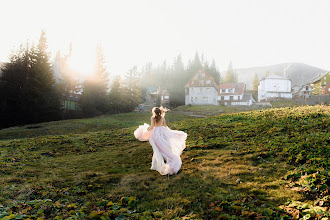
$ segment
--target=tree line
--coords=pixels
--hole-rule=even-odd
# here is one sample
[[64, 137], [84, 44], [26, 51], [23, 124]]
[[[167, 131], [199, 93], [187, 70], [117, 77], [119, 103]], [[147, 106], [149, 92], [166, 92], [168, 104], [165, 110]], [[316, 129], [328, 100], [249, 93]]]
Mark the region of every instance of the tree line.
[[[192, 60], [185, 65], [181, 55], [176, 56], [172, 63], [165, 61], [160, 65], [153, 65], [150, 61], [140, 68], [134, 66], [128, 70], [124, 76], [116, 76], [110, 77], [105, 64], [105, 58], [101, 47], [96, 47], [96, 55], [97, 61], [93, 72], [82, 81], [70, 67], [69, 60], [72, 55], [72, 44], [68, 53], [63, 55], [59, 51], [52, 63], [49, 57], [46, 34], [42, 30], [38, 43], [22, 45], [19, 49], [11, 54], [9, 62], [4, 64], [1, 69], [0, 84], [0, 103], [1, 107], [0, 114], [0, 128], [16, 125], [71, 118], [91, 117], [108, 113], [114, 113], [131, 112], [140, 104], [145, 102], [147, 88], [165, 88], [169, 91], [170, 97], [169, 107], [184, 105], [184, 86], [201, 68], [212, 75], [217, 83], [223, 82], [238, 82], [233, 69], [230, 63], [223, 81], [220, 75], [220, 72], [214, 60], [210, 63], [205, 59], [203, 53], [200, 57], [197, 51]], [[76, 97], [76, 105], [74, 109], [70, 108], [70, 103]]]

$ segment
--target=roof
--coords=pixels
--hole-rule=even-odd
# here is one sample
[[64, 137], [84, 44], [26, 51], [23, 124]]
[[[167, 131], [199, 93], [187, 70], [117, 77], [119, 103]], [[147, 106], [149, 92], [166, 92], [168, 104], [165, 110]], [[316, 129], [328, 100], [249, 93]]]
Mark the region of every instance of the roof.
[[[245, 83], [222, 83], [224, 84], [219, 84], [218, 87], [218, 95], [242, 95], [244, 93]], [[220, 93], [221, 89], [235, 89], [234, 92], [235, 93]]]
[[314, 83], [321, 80], [322, 78], [323, 77], [329, 73], [330, 73], [330, 71], [327, 72], [322, 74], [320, 74], [313, 79], [310, 83]]
[[[184, 87], [212, 87], [217, 88], [217, 85], [215, 81], [213, 76], [203, 70], [199, 70], [185, 85]], [[206, 84], [206, 83], [202, 85], [198, 82], [200, 82], [200, 80], [211, 80], [211, 84], [209, 85]], [[200, 73], [204, 73], [205, 75], [203, 78], [200, 74]]]
[[267, 79], [272, 79], [287, 80], [291, 80], [289, 78], [281, 76], [275, 74], [271, 74], [271, 75], [267, 77], [263, 77], [260, 81]]
[[254, 102], [255, 102], [255, 101], [251, 93], [244, 93], [242, 100], [244, 102], [251, 100]]

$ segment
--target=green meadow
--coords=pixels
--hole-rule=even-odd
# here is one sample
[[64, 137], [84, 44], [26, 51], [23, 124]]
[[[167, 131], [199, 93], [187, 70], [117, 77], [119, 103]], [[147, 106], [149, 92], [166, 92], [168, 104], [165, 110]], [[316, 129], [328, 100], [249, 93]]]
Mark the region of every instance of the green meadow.
[[329, 219], [330, 193], [330, 157], [329, 136], [330, 106], [318, 105], [248, 111], [237, 113], [227, 113], [201, 118], [196, 118], [179, 114], [182, 109], [167, 113], [166, 118], [168, 126], [172, 129], [188, 132], [187, 147], [182, 155], [183, 164], [179, 174], [172, 176], [161, 176], [158, 172], [150, 170], [152, 155], [152, 149], [149, 143], [136, 140], [133, 133], [136, 128], [144, 123], [150, 123], [150, 113], [132, 113], [112, 115], [86, 119], [59, 121], [15, 127], [0, 130], [0, 219], [238, 219]]

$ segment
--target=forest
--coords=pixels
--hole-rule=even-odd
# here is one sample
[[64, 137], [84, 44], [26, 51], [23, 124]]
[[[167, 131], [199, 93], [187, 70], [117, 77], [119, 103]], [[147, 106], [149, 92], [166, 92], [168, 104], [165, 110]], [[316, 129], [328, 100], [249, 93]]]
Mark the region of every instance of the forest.
[[[175, 57], [172, 62], [165, 61], [158, 65], [148, 62], [143, 66], [139, 68], [133, 65], [122, 77], [114, 73], [110, 74], [105, 63], [105, 58], [101, 47], [96, 47], [96, 65], [93, 72], [87, 77], [83, 79], [70, 67], [68, 63], [72, 53], [72, 43], [67, 54], [62, 54], [58, 51], [53, 62], [48, 51], [46, 32], [42, 31], [39, 42], [22, 45], [10, 55], [10, 61], [1, 66], [0, 85], [0, 103], [2, 107], [0, 111], [0, 128], [31, 123], [74, 118], [92, 117], [104, 114], [131, 112], [140, 104], [145, 102], [147, 88], [166, 88], [170, 94], [169, 107], [176, 107], [184, 104], [184, 84], [201, 69], [212, 75], [217, 83], [222, 82], [237, 82], [231, 62], [222, 81], [219, 69], [213, 59], [211, 63], [196, 51], [195, 57], [185, 64], [180, 54]], [[70, 100], [74, 100], [78, 103], [73, 109], [67, 106]], [[57, 77], [55, 73], [59, 73]]]

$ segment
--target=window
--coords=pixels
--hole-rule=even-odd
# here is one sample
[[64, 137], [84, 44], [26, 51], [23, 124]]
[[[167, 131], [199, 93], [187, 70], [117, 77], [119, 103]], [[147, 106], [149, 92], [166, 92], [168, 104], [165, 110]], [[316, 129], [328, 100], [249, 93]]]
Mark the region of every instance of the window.
[[197, 101], [197, 97], [195, 97], [195, 101]]
[[200, 77], [201, 75], [201, 77], [205, 77], [205, 73], [201, 73]]
[[230, 100], [233, 100], [233, 96], [230, 96]]
[[240, 100], [240, 96], [238, 96], [238, 100]]
[[204, 80], [200, 80], [200, 86], [203, 86], [204, 84]]
[[165, 101], [166, 100], [169, 99], [169, 96], [164, 96]]
[[208, 102], [208, 97], [203, 97], [202, 101], [203, 99], [203, 102]]
[[207, 80], [206, 83], [208, 85], [212, 84], [211, 83], [211, 80]]
[[226, 89], [221, 89], [222, 93], [225, 93], [226, 91]]
[[224, 100], [224, 96], [221, 96], [221, 100]]
[[164, 97], [165, 96], [161, 96], [161, 100], [163, 101]]

